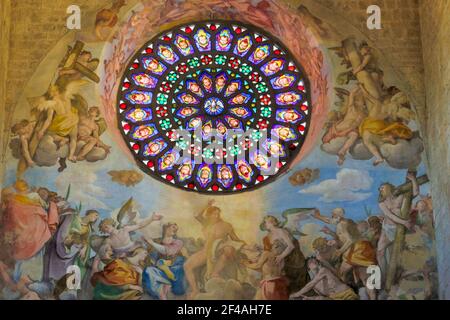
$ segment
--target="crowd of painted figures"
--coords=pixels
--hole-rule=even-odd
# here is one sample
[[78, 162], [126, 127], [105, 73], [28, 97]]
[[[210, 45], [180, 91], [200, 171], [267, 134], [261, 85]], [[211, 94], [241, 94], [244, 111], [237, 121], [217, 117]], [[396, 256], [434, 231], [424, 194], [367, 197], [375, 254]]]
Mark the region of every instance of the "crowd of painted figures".
[[[1, 297], [5, 299], [172, 299], [176, 298], [201, 299], [206, 297], [214, 284], [230, 280], [239, 285], [239, 290], [231, 299], [381, 299], [390, 298], [383, 286], [379, 290], [366, 286], [368, 275], [367, 266], [379, 265], [383, 277], [389, 261], [389, 251], [394, 239], [397, 226], [402, 226], [411, 234], [421, 238], [427, 250], [432, 250], [434, 235], [431, 199], [421, 195], [414, 204], [409, 220], [398, 218], [404, 195], [396, 193], [393, 185], [386, 183], [380, 186], [379, 205], [382, 215], [370, 215], [365, 221], [354, 221], [348, 218], [342, 208], [332, 210], [331, 216], [325, 216], [317, 209], [292, 211], [291, 214], [306, 214], [324, 226], [310, 244], [312, 251], [311, 257], [305, 257], [296, 233], [285, 227], [280, 218], [270, 215], [263, 217], [261, 229], [265, 234], [261, 243], [246, 243], [235, 232], [232, 224], [221, 219], [221, 209], [210, 200], [205, 209], [192, 215], [202, 226], [203, 236], [197, 239], [178, 237], [178, 223], [164, 221], [163, 214], [153, 213], [148, 218], [136, 219], [136, 211], [133, 199], [127, 200], [116, 217], [101, 219], [98, 211], [90, 209], [82, 213], [71, 205], [67, 199], [43, 187], [33, 188], [24, 180], [18, 180], [15, 184], [2, 190], [1, 233], [0, 281]], [[396, 284], [404, 277], [421, 276], [426, 290], [424, 298], [433, 299], [433, 284], [434, 260], [430, 257], [418, 270], [404, 270], [396, 277]], [[43, 267], [40, 279], [30, 277], [22, 266], [32, 259], [39, 259]], [[158, 221], [162, 227], [161, 236], [154, 238], [143, 232], [143, 228]], [[414, 174], [408, 174], [407, 179], [415, 196], [419, 195], [419, 186]], [[79, 267], [79, 278], [73, 276], [73, 266]], [[67, 285], [78, 280], [77, 286]]]

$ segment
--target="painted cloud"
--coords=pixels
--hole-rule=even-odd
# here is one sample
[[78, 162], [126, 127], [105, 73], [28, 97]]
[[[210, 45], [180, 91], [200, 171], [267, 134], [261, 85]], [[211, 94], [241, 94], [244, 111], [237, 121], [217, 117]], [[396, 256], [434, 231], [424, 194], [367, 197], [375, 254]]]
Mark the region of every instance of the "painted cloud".
[[98, 198], [103, 198], [108, 196], [105, 190], [95, 184], [97, 180], [97, 176], [94, 172], [77, 170], [75, 169], [69, 168], [58, 175], [55, 181], [56, 186], [59, 193], [64, 195], [70, 183], [71, 187], [69, 201], [73, 203], [81, 202], [84, 209], [109, 209], [107, 205]]
[[336, 179], [330, 179], [322, 181], [315, 185], [306, 188], [298, 192], [308, 194], [316, 194], [321, 195], [320, 201], [328, 202], [345, 201], [350, 201], [355, 202], [367, 199], [372, 194], [369, 192], [363, 192], [371, 188], [373, 180], [367, 171], [343, 168], [336, 174]]

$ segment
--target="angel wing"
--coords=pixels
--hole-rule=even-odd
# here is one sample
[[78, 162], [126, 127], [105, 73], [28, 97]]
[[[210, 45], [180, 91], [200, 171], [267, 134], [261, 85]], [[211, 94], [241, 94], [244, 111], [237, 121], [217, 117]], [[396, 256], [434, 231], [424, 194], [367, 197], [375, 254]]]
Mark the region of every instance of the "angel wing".
[[347, 90], [343, 88], [337, 87], [333, 88], [335, 89], [336, 94], [340, 99], [341, 101], [345, 102], [348, 98], [350, 94], [351, 93]]
[[123, 227], [126, 225], [135, 224], [136, 222], [135, 220], [137, 216], [137, 212], [134, 207], [135, 207], [133, 197], [130, 197], [123, 205], [120, 209], [117, 215], [117, 220], [119, 224], [119, 228]]
[[282, 214], [283, 219], [284, 217], [283, 227], [289, 230], [294, 234], [296, 234], [302, 236], [306, 236], [306, 234], [300, 232], [298, 229], [300, 222], [310, 219], [312, 213], [314, 212], [315, 208], [293, 208], [291, 209], [285, 210]]
[[335, 89], [336, 94], [339, 99], [339, 101], [336, 101], [335, 104], [339, 109], [338, 113], [345, 114], [346, 112], [346, 110], [348, 105], [350, 94], [351, 93], [347, 90], [342, 88], [337, 87], [333, 88]]
[[68, 83], [63, 93], [64, 97], [64, 99], [69, 100], [70, 100], [74, 99], [75, 95], [80, 92], [80, 88], [90, 83], [89, 82], [89, 81], [85, 79], [76, 79], [78, 80], [74, 80]]
[[34, 114], [39, 114], [39, 113], [47, 111], [47, 110], [55, 107], [56, 103], [54, 100], [48, 99], [47, 100], [46, 95], [40, 95], [42, 96], [35, 97], [31, 97], [27, 98], [28, 103], [29, 103], [32, 108], [31, 112]]
[[87, 116], [88, 110], [88, 104], [85, 98], [79, 94], [74, 94], [71, 100], [70, 99], [71, 105], [71, 106], [77, 109], [80, 116]]
[[391, 117], [395, 119], [401, 119], [409, 121], [415, 119], [415, 114], [410, 105], [409, 100], [405, 93], [401, 92], [394, 94], [388, 102], [383, 104], [383, 111]]
[[409, 104], [409, 100], [407, 96], [404, 92], [400, 91], [393, 96], [392, 95], [391, 102], [398, 104]]
[[333, 47], [329, 48], [329, 50], [335, 53], [338, 57], [342, 59], [341, 61], [341, 65], [345, 66], [349, 70], [352, 66], [349, 60], [348, 59], [347, 53], [342, 45], [339, 47]]
[[107, 123], [105, 119], [106, 118], [100, 117], [96, 122], [98, 126], [99, 130], [99, 136], [100, 136], [106, 131], [107, 127]]

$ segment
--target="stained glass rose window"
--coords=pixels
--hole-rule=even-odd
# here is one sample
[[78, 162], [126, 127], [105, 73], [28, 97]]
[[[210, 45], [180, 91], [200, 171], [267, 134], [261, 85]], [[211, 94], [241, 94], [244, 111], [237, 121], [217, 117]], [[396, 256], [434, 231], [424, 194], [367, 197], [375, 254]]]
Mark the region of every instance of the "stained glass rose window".
[[[267, 184], [287, 169], [300, 150], [307, 132], [310, 116], [309, 83], [301, 67], [280, 41], [256, 27], [232, 21], [208, 21], [182, 25], [157, 35], [143, 46], [131, 59], [121, 80], [118, 97], [118, 122], [122, 134], [141, 169], [156, 179], [184, 189], [205, 193], [230, 193], [248, 190]], [[189, 137], [179, 134], [180, 130], [191, 133]], [[215, 137], [214, 144], [211, 136]]]

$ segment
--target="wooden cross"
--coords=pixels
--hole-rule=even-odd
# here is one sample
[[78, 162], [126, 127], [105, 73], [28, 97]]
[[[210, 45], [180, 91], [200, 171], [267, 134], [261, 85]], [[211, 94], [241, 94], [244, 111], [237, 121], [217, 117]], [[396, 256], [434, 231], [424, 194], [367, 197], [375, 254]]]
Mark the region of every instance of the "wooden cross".
[[[388, 267], [387, 266], [386, 282], [385, 287], [387, 292], [390, 290], [395, 280], [398, 265], [401, 252], [403, 249], [406, 230], [404, 226], [397, 224], [396, 229], [396, 233], [395, 238], [393, 244], [392, 251]], [[412, 185], [411, 181], [409, 181], [397, 187], [394, 191], [394, 196], [404, 195], [399, 217], [406, 220], [409, 220], [412, 205], [413, 195]], [[429, 182], [429, 179], [427, 175], [424, 175], [417, 178], [417, 184], [421, 185]]]
[[78, 59], [81, 53], [84, 46], [84, 43], [80, 41], [76, 41], [74, 46], [68, 53], [64, 58], [60, 65], [62, 65], [62, 71], [67, 70], [76, 70], [88, 78], [97, 83], [101, 80], [100, 79], [97, 74], [85, 66], [78, 62]]

